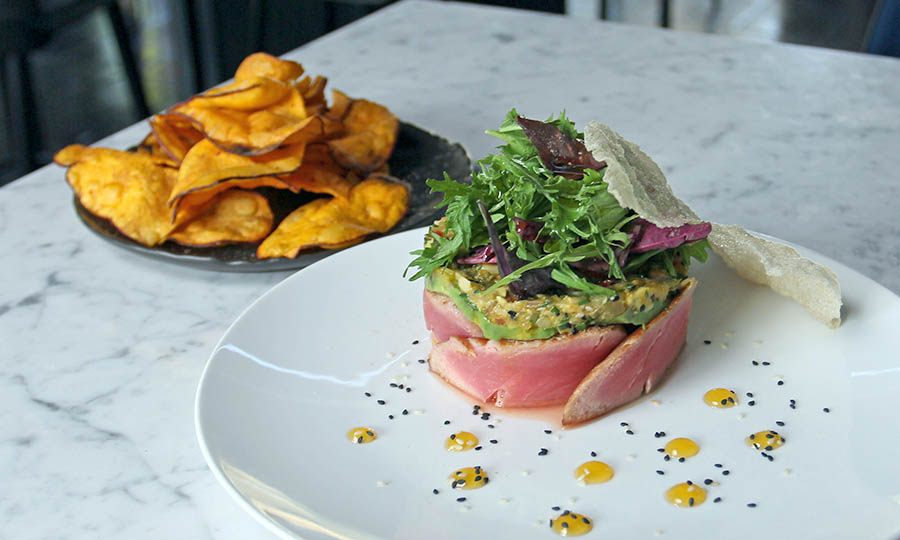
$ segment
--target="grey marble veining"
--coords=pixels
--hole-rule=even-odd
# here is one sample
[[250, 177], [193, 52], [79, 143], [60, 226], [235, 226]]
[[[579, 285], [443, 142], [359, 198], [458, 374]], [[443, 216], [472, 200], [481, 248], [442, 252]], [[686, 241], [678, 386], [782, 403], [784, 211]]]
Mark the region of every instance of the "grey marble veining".
[[[401, 118], [460, 142], [478, 159], [497, 145], [483, 130], [496, 126], [510, 107], [538, 119], [563, 109], [579, 124], [599, 119], [641, 145], [664, 168], [676, 192], [706, 219], [738, 224], [817, 250], [863, 273], [896, 293], [900, 291], [900, 172], [900, 61], [796, 46], [758, 44], [716, 37], [437, 2], [403, 2], [289, 54], [313, 73], [327, 74], [331, 86], [385, 103]], [[0, 336], [4, 345], [0, 368], [0, 539], [187, 538], [243, 539], [271, 537], [233, 504], [208, 471], [194, 439], [193, 395], [206, 358], [226, 327], [251, 301], [288, 274], [227, 274], [187, 269], [129, 254], [98, 239], [77, 220], [62, 169], [51, 165], [0, 189]], [[139, 140], [147, 128], [143, 125], [130, 128], [102, 143], [123, 148]]]

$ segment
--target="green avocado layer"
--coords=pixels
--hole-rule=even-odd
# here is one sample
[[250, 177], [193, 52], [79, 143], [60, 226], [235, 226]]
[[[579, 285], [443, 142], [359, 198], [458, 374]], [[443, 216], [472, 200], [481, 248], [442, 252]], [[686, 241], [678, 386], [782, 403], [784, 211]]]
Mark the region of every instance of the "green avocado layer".
[[504, 339], [521, 340], [545, 339], [558, 334], [573, 334], [592, 326], [619, 324], [642, 325], [647, 323], [666, 307], [674, 293], [680, 288], [682, 280], [675, 278], [650, 279], [646, 278], [632, 278], [609, 286], [616, 292], [613, 296], [580, 294], [566, 295], [553, 295], [543, 294], [520, 300], [508, 300], [506, 287], [501, 287], [487, 294], [482, 292], [499, 279], [495, 265], [476, 265], [469, 267], [436, 269], [426, 277], [425, 287], [429, 290], [449, 297], [465, 316], [480, 327], [486, 338], [494, 340]]

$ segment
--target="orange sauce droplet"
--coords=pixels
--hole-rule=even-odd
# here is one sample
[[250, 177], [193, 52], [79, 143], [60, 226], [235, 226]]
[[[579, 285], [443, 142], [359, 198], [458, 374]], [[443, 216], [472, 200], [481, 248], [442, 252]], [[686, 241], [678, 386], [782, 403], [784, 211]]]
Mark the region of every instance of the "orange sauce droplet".
[[614, 477], [614, 470], [608, 464], [598, 461], [589, 461], [580, 465], [575, 469], [574, 474], [575, 479], [581, 484], [594, 484], [605, 483]]
[[773, 430], [765, 430], [749, 435], [744, 441], [750, 446], [758, 450], [765, 451], [771, 451], [785, 445], [785, 438]]
[[703, 397], [704, 402], [711, 407], [716, 408], [729, 408], [735, 406], [738, 402], [736, 394], [731, 390], [720, 388], [715, 388], [707, 391]]
[[562, 536], [578, 536], [583, 535], [591, 531], [593, 526], [591, 519], [583, 515], [577, 514], [566, 510], [561, 514], [550, 520], [550, 526], [553, 531]]
[[669, 441], [664, 448], [665, 452], [669, 457], [677, 459], [693, 457], [699, 453], [699, 446], [692, 440], [688, 438], [676, 438]]
[[479, 441], [478, 437], [471, 433], [464, 431], [460, 431], [449, 436], [445, 442], [445, 447], [448, 451], [457, 452], [462, 452], [472, 449], [478, 445]]
[[666, 500], [677, 507], [693, 507], [701, 505], [706, 499], [706, 490], [702, 487], [696, 485], [691, 482], [686, 482], [675, 485], [666, 491], [665, 496]]
[[489, 481], [489, 477], [486, 471], [479, 466], [462, 468], [450, 474], [448, 479], [453, 489], [460, 489], [467, 490], [478, 489], [485, 486]]
[[369, 443], [377, 439], [377, 435], [375, 431], [367, 427], [357, 427], [348, 431], [346, 435], [348, 439], [355, 444], [364, 444]]

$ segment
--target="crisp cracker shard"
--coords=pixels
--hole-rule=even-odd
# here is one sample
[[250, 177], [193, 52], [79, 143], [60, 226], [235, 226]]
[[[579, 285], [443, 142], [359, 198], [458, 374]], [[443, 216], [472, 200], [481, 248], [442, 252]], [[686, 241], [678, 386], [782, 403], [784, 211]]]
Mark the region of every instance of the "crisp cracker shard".
[[797, 301], [811, 314], [831, 328], [840, 327], [841, 290], [835, 274], [829, 269], [801, 256], [791, 247], [751, 235], [741, 227], [735, 225], [727, 226], [714, 224], [708, 239], [713, 251], [721, 257], [726, 264], [746, 280], [767, 286], [779, 294]]
[[[714, 224], [708, 239], [713, 251], [744, 279], [770, 287], [776, 292], [800, 303], [814, 316], [833, 329], [840, 326], [841, 293], [835, 274], [829, 269], [802, 257], [790, 247], [750, 235], [741, 227]], [[641, 217], [660, 227], [675, 227], [688, 223], [697, 223], [702, 220], [682, 201], [674, 195], [658, 165], [636, 145], [626, 140], [607, 126], [592, 121], [585, 128], [585, 145], [595, 158], [607, 162], [604, 177], [609, 186], [608, 190], [622, 206], [633, 210]]]
[[608, 190], [622, 206], [633, 210], [643, 218], [660, 227], [675, 227], [688, 223], [698, 223], [702, 221], [686, 204], [674, 195], [658, 165], [634, 143], [626, 140], [606, 125], [591, 121], [585, 128], [585, 145], [595, 158], [606, 162], [607, 166], [604, 173], [604, 179], [609, 185]]

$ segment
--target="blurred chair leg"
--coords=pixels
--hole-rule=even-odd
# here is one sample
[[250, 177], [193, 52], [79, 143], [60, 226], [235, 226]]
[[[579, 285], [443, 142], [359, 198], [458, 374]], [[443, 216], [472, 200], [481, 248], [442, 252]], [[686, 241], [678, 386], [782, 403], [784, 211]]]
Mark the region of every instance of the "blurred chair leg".
[[10, 143], [15, 168], [22, 175], [37, 167], [36, 156], [40, 138], [40, 131], [32, 92], [31, 77], [26, 54], [9, 54], [4, 58], [3, 67], [4, 74], [3, 81], [9, 116], [10, 134]]
[[660, 0], [660, 26], [664, 28], [670, 28], [670, 0]]
[[124, 17], [116, 1], [107, 3], [107, 12], [113, 27], [115, 36], [131, 90], [134, 103], [138, 113], [142, 118], [150, 116], [150, 112], [146, 102], [137, 62], [129, 38]]

